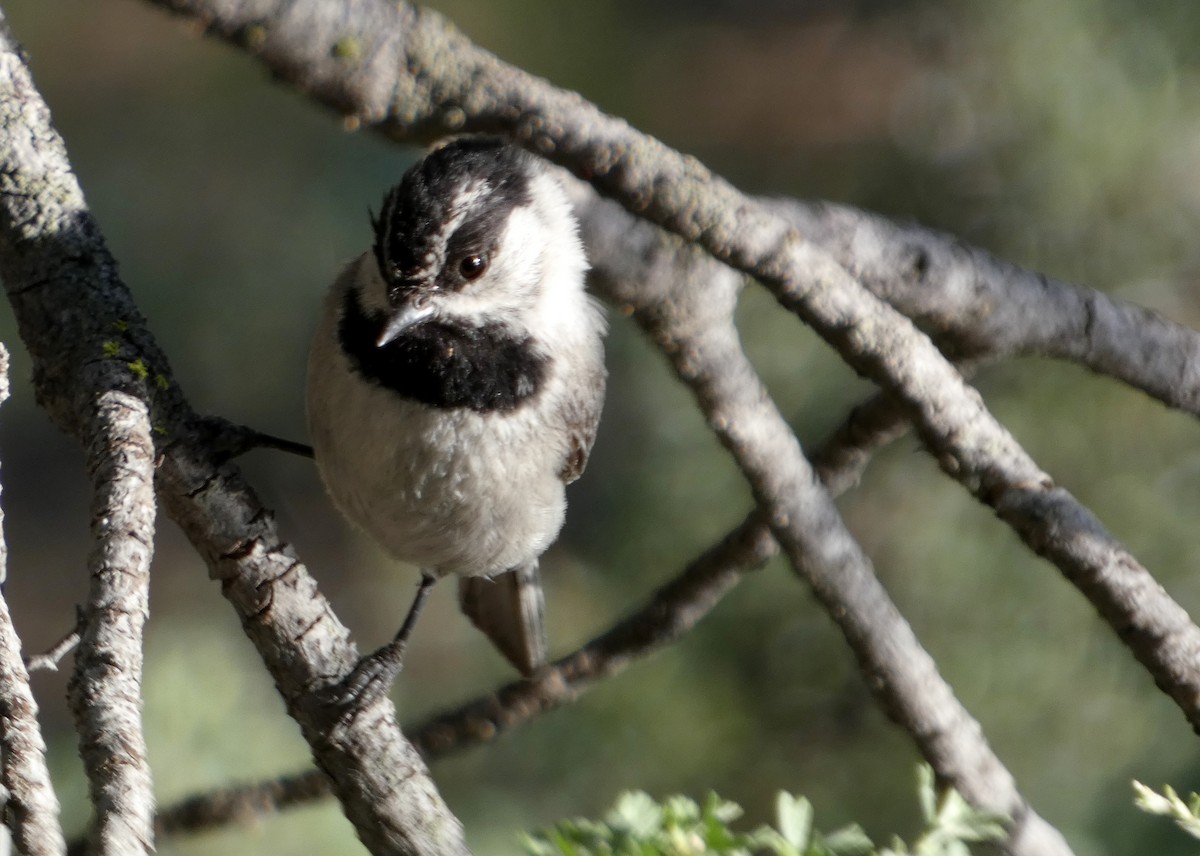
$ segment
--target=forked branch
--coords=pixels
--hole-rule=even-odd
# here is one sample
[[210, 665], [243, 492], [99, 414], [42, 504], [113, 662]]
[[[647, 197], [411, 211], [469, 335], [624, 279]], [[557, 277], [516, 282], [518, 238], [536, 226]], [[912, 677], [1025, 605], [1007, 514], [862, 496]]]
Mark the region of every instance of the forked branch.
[[[138, 664], [124, 636], [135, 633], [145, 610], [139, 596], [112, 595], [114, 578], [131, 569], [141, 586], [141, 567], [149, 558], [153, 502], [142, 495], [152, 470], [164, 507], [194, 543], [237, 611], [323, 770], [363, 842], [374, 853], [465, 854], [461, 826], [439, 796], [417, 752], [399, 731], [391, 702], [383, 698], [349, 711], [330, 711], [322, 693], [347, 674], [358, 658], [353, 644], [266, 511], [217, 450], [202, 442], [209, 424], [193, 413], [172, 377], [168, 363], [124, 286], [70, 167], [62, 142], [7, 30], [0, 35], [0, 274], [31, 356], [38, 399], [60, 426], [84, 444], [97, 482], [93, 598], [77, 664], [76, 705], [101, 718], [84, 724], [84, 752], [106, 747], [108, 771], [97, 758], [89, 761], [98, 811], [95, 842], [109, 852], [134, 852], [152, 847], [151, 817], [139, 735], [129, 746], [119, 745], [140, 705]], [[92, 711], [86, 683], [96, 677], [115, 692], [117, 708]], [[121, 722], [104, 721], [106, 714], [120, 711]], [[94, 651], [112, 655], [113, 670]]]

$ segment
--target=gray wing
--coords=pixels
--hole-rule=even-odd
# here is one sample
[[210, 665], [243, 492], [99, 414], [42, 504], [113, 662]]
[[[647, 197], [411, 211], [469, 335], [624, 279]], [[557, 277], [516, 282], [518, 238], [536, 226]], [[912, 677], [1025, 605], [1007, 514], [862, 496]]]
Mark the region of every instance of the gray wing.
[[569, 393], [559, 413], [568, 437], [568, 450], [559, 474], [564, 484], [569, 484], [578, 479], [585, 469], [595, 438], [603, 404], [606, 381], [606, 371], [600, 366]]
[[501, 653], [525, 676], [529, 677], [547, 661], [547, 647], [544, 620], [544, 599], [536, 560], [495, 577], [462, 577], [459, 582], [459, 598], [462, 611], [476, 627], [486, 634]]

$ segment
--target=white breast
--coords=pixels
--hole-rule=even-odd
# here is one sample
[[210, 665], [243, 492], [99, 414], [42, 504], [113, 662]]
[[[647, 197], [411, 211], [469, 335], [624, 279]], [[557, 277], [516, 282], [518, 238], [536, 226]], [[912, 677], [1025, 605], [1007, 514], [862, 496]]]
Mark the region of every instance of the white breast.
[[510, 413], [478, 413], [465, 408], [439, 409], [405, 399], [356, 375], [335, 340], [335, 310], [342, 289], [334, 288], [310, 353], [308, 387], [309, 427], [319, 469], [331, 497], [343, 513], [397, 558], [438, 574], [494, 575], [538, 557], [558, 535], [565, 513], [564, 487], [558, 475], [567, 450], [561, 432], [548, 431], [564, 381], [553, 365], [543, 390], [533, 399]]

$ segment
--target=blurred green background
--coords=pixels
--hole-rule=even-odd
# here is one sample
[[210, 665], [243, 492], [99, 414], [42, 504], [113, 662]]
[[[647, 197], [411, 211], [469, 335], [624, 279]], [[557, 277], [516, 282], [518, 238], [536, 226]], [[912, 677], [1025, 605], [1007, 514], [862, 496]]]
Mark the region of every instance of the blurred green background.
[[[1024, 265], [1101, 288], [1197, 327], [1200, 196], [1200, 3], [1138, 0], [923, 2], [445, 0], [434, 4], [486, 48], [588, 98], [703, 161], [748, 191], [836, 199], [942, 228]], [[197, 408], [292, 438], [304, 436], [302, 386], [306, 345], [325, 285], [369, 240], [367, 213], [417, 154], [357, 132], [269, 78], [257, 64], [136, 0], [9, 0], [4, 5], [123, 273]], [[700, 796], [711, 788], [747, 807], [751, 823], [768, 819], [775, 790], [808, 793], [824, 828], [857, 819], [876, 837], [914, 829], [913, 748], [874, 708], [835, 629], [782, 563], [743, 584], [691, 637], [528, 727], [435, 766], [434, 774], [478, 853], [515, 853], [515, 830], [605, 809], [623, 788]], [[1200, 790], [1200, 755], [1188, 726], [1077, 593], [906, 440], [881, 457], [842, 506], [884, 581], [1039, 812], [1063, 829], [1079, 854], [1194, 852], [1184, 835], [1131, 807], [1130, 778]], [[624, 319], [613, 316], [607, 413], [589, 473], [573, 489], [567, 532], [545, 560], [552, 641], [561, 654], [608, 625], [745, 515], [749, 493], [662, 361]], [[992, 369], [978, 380], [990, 404], [1046, 470], [1093, 508], [1185, 607], [1200, 615], [1195, 522], [1200, 511], [1200, 460], [1193, 421], [1072, 366], [1026, 361]], [[160, 800], [306, 766], [308, 754], [219, 592], [169, 521], [161, 520], [148, 634], [147, 727]], [[67, 630], [86, 587], [87, 494], [79, 451], [34, 407], [25, 358], [8, 313], [0, 313], [0, 337], [15, 350], [15, 399], [0, 412], [0, 456], [11, 554], [8, 593], [27, 647], [41, 651]], [[376, 645], [394, 631], [416, 580], [340, 522], [307, 461], [257, 452], [244, 465], [361, 646]], [[739, 312], [750, 351], [804, 443], [815, 443], [866, 390], [811, 334], [751, 288]], [[448, 584], [421, 623], [395, 698], [409, 722], [510, 679], [510, 671], [456, 612]], [[225, 833], [158, 844], [163, 854], [363, 852], [336, 808], [326, 804]], [[87, 813], [59, 674], [35, 678], [69, 827], [82, 829]]]

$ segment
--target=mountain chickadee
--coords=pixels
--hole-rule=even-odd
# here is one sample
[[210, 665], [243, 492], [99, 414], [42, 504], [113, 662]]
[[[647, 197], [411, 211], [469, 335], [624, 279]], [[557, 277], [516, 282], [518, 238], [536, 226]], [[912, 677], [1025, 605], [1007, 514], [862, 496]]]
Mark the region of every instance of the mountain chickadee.
[[396, 558], [420, 567], [423, 576], [418, 595], [397, 638], [368, 658], [390, 679], [400, 670], [406, 638], [433, 581], [448, 574], [459, 575], [462, 610], [526, 676], [546, 662], [538, 558], [557, 537], [565, 516], [564, 486], [581, 475], [593, 442], [604, 395], [603, 315], [583, 289], [587, 264], [570, 204], [558, 180], [540, 159], [494, 138], [461, 138], [426, 155], [386, 196], [374, 229], [374, 248], [351, 263], [333, 284], [310, 352], [307, 386], [308, 421], [316, 460], [327, 489], [338, 508]]

